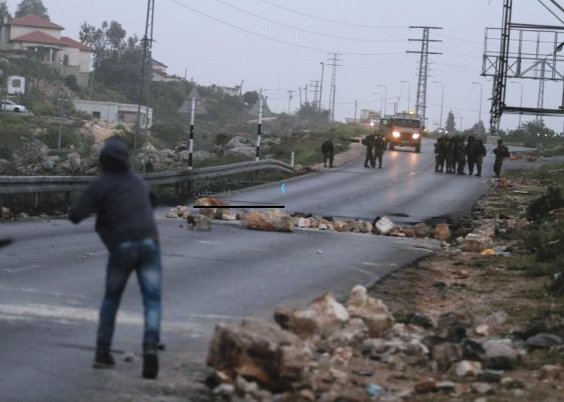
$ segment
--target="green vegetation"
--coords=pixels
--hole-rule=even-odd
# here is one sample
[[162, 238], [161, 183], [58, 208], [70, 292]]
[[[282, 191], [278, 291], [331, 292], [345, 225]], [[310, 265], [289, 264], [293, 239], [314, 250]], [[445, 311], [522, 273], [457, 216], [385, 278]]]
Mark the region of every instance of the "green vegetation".
[[545, 193], [533, 200], [527, 209], [527, 218], [534, 223], [525, 231], [520, 234], [525, 253], [516, 255], [510, 260], [510, 269], [520, 270], [533, 277], [546, 276], [551, 280], [546, 290], [553, 295], [564, 295], [564, 222], [555, 219], [549, 214], [553, 210], [564, 207], [564, 198], [561, 193], [564, 187], [563, 164], [551, 164], [531, 172], [522, 172], [521, 176], [530, 177], [543, 180], [551, 184]]
[[366, 135], [370, 130], [367, 128], [358, 126], [336, 125], [334, 127], [309, 131], [303, 131], [295, 132], [290, 136], [282, 138], [280, 144], [274, 146], [271, 152], [273, 158], [285, 161], [289, 161], [291, 157], [291, 152], [295, 152], [295, 161], [299, 164], [305, 165], [322, 162], [322, 155], [320, 149], [322, 143], [328, 139], [333, 141], [335, 146], [335, 153], [342, 152], [349, 148], [350, 143], [354, 138]]

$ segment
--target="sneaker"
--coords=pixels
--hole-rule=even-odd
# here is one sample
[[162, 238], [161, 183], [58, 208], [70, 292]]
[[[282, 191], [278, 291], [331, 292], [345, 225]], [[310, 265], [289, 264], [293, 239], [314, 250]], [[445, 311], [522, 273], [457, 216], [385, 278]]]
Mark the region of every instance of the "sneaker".
[[95, 356], [93, 367], [94, 368], [98, 369], [111, 368], [115, 367], [115, 362], [113, 357], [109, 351], [98, 351], [97, 349]]
[[155, 379], [158, 375], [159, 370], [158, 353], [158, 346], [151, 344], [145, 344], [143, 348], [144, 349], [143, 358], [143, 366], [142, 377], [146, 379]]

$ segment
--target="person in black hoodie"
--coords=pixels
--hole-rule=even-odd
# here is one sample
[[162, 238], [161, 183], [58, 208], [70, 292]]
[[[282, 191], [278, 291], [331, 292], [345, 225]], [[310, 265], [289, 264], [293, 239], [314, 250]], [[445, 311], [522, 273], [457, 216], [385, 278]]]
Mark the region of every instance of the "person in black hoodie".
[[146, 183], [137, 175], [130, 171], [128, 149], [121, 140], [112, 139], [106, 143], [99, 156], [102, 173], [85, 191], [69, 212], [69, 218], [75, 225], [93, 213], [97, 213], [95, 229], [109, 251], [106, 276], [105, 293], [100, 311], [95, 358], [93, 368], [109, 368], [115, 365], [111, 352], [111, 347], [117, 313], [122, 295], [131, 273], [135, 271], [142, 294], [144, 309], [143, 366], [143, 378], [157, 378], [159, 367], [157, 350], [160, 338], [162, 269], [158, 234], [153, 214], [153, 204], [152, 196]]

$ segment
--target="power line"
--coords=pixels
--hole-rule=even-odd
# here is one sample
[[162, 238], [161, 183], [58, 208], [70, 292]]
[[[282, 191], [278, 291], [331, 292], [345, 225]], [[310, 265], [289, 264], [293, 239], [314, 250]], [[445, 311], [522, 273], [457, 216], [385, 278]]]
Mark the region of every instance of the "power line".
[[[230, 23], [205, 13], [183, 3], [177, 0], [168, 0], [171, 2], [179, 6], [189, 10], [197, 14], [219, 23], [241, 31], [264, 39], [294, 47], [309, 50], [326, 53], [331, 53], [331, 50], [317, 48], [277, 39]], [[374, 56], [391, 55], [400, 54], [403, 52], [391, 52], [373, 53], [351, 52], [341, 52], [342, 55], [365, 56]]]
[[353, 41], [358, 42], [370, 42], [374, 43], [381, 42], [402, 42], [405, 40], [399, 39], [370, 39], [347, 37], [328, 34], [309, 30], [301, 28], [288, 24], [278, 21], [272, 19], [238, 7], [222, 0], [215, 0], [219, 3], [243, 13], [265, 21], [297, 31], [319, 36], [336, 39], [343, 40]]
[[358, 28], [383, 29], [407, 29], [407, 26], [382, 26], [366, 25], [354, 23], [349, 23], [341, 21], [324, 18], [296, 10], [271, 2], [267, 0], [258, 0], [264, 3], [272, 6], [292, 13], [311, 18], [317, 20], [335, 24], [355, 27]]
[[412, 42], [421, 42], [421, 51], [407, 51], [407, 53], [420, 54], [419, 72], [416, 103], [416, 114], [421, 117], [424, 125], [425, 123], [426, 116], [427, 88], [427, 83], [429, 75], [428, 69], [429, 63], [429, 55], [439, 55], [443, 53], [429, 51], [429, 44], [432, 42], [442, 42], [442, 40], [430, 39], [430, 30], [442, 29], [441, 27], [419, 26], [413, 26], [409, 28], [422, 29], [422, 39], [408, 39]]
[[343, 61], [337, 57], [341, 54], [333, 53], [331, 58], [328, 60], [332, 63], [328, 65], [332, 67], [332, 74], [330, 90], [329, 105], [331, 112], [330, 120], [333, 121], [334, 119], [335, 104], [336, 94], [336, 75], [337, 67], [342, 66], [336, 63]]

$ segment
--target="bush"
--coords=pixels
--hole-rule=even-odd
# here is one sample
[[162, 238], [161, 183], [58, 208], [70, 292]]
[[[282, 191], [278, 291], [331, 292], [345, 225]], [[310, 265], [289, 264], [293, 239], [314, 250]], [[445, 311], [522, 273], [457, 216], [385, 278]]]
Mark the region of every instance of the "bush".
[[37, 102], [32, 106], [32, 110], [36, 115], [47, 116], [53, 116], [57, 115], [57, 108], [52, 104], [44, 102]]
[[541, 222], [546, 219], [551, 211], [564, 206], [564, 200], [561, 189], [557, 187], [550, 186], [545, 194], [533, 201], [529, 206], [527, 210], [527, 218], [532, 221], [537, 222]]

